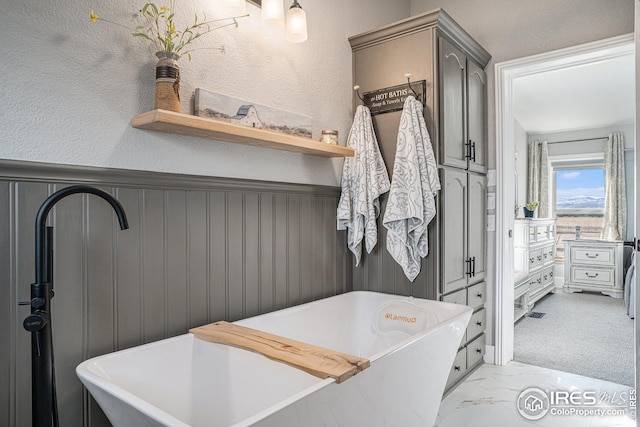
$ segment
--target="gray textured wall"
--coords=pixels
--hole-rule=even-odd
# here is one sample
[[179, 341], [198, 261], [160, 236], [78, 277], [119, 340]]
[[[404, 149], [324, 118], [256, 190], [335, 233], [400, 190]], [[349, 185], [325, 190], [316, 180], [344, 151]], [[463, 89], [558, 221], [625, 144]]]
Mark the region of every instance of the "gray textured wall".
[[109, 425], [101, 412], [83, 390], [74, 370], [76, 365], [89, 357], [184, 333], [191, 327], [223, 319], [231, 321], [351, 290], [352, 263], [344, 233], [335, 231], [338, 188], [327, 187], [69, 168], [0, 161], [0, 426], [30, 426], [30, 337], [21, 325], [29, 310], [16, 304], [29, 298], [29, 285], [34, 279], [34, 223], [37, 209], [50, 193], [71, 183], [91, 183], [115, 195], [125, 207], [131, 228], [121, 232], [110, 206], [96, 196], [72, 195], [60, 201], [49, 216], [55, 231], [55, 297], [53, 301], [54, 338], [61, 426]]

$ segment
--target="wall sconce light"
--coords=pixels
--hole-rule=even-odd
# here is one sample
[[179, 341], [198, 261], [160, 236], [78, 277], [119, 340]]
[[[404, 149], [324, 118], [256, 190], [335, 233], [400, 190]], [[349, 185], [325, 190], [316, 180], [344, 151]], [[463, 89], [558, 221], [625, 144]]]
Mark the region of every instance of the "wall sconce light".
[[247, 11], [246, 6], [246, 0], [224, 0], [224, 10], [228, 16], [237, 17], [246, 15]]
[[261, 0], [262, 14], [262, 24], [267, 27], [274, 28], [282, 27], [284, 24], [284, 9], [282, 0]]
[[294, 0], [287, 13], [286, 22], [286, 36], [288, 41], [299, 43], [303, 42], [307, 40], [307, 27], [306, 14], [299, 4], [297, 0]]

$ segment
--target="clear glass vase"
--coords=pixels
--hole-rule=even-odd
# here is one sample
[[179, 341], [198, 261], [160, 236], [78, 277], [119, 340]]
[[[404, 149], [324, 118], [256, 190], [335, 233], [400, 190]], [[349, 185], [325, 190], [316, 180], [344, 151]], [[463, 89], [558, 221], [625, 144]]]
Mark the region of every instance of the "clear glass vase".
[[180, 93], [180, 71], [178, 63], [180, 56], [173, 52], [163, 51], [159, 51], [155, 53], [159, 60], [156, 65], [156, 81], [155, 104], [155, 109], [161, 109], [176, 112], [181, 112]]

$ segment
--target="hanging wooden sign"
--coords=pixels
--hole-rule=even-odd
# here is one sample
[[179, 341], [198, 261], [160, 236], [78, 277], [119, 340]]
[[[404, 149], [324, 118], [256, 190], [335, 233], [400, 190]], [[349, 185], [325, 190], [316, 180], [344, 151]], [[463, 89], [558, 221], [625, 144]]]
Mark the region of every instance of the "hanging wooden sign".
[[[366, 106], [370, 109], [372, 117], [374, 115], [402, 110], [407, 96], [411, 95], [415, 96], [407, 84], [394, 86], [363, 93], [363, 99]], [[421, 81], [411, 82], [411, 88], [419, 95], [416, 97], [424, 106], [426, 95], [426, 80], [419, 80]]]

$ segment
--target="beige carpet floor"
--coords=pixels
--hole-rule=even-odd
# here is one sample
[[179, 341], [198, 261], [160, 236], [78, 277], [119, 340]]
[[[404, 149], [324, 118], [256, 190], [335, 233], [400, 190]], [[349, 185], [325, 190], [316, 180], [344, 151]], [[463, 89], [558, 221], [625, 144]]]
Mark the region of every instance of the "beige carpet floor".
[[557, 288], [556, 294], [549, 294], [535, 304], [533, 312], [546, 313], [542, 318], [524, 317], [515, 324], [514, 343], [514, 360], [520, 362], [542, 367], [559, 370], [630, 386], [634, 386], [634, 320], [627, 317], [623, 299], [616, 299], [597, 293], [566, 293]]

